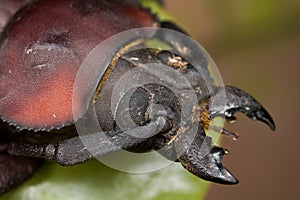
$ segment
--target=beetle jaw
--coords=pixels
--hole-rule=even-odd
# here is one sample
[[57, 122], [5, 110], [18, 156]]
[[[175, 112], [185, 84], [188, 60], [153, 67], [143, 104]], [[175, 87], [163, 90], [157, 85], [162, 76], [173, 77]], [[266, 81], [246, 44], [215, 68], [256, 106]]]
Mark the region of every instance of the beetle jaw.
[[[205, 180], [206, 180], [222, 184], [237, 184], [239, 181], [223, 166], [221, 161], [223, 157], [228, 152], [222, 148], [214, 146], [210, 137], [207, 137], [204, 130], [212, 129], [228, 136], [235, 140], [237, 139], [238, 135], [221, 127], [216, 127], [211, 124], [211, 118], [218, 116], [222, 116], [230, 122], [235, 119], [234, 114], [237, 112], [241, 112], [253, 120], [258, 120], [265, 123], [273, 130], [275, 130], [275, 123], [270, 115], [262, 105], [249, 94], [233, 86], [226, 86], [225, 88], [227, 97], [226, 106], [220, 109], [220, 108], [214, 110], [208, 107], [206, 102], [202, 102], [197, 107], [199, 113], [197, 120], [200, 126], [199, 127], [195, 137], [189, 145], [185, 143], [187, 135], [183, 133], [178, 139], [175, 144], [177, 152], [183, 152], [178, 156], [178, 160], [182, 163], [183, 167], [193, 174]], [[206, 148], [205, 152], [202, 151]]]
[[[205, 180], [217, 183], [230, 185], [237, 184], [239, 183], [238, 179], [231, 174], [229, 170], [224, 167], [221, 162], [223, 155], [227, 152], [222, 148], [218, 147], [214, 147], [209, 154], [207, 154], [204, 158], [200, 159], [193, 160], [190, 159], [188, 163], [183, 162], [182, 160], [182, 165], [183, 165], [185, 169], [197, 176]], [[199, 157], [194, 157], [197, 158]]]
[[276, 129], [275, 123], [271, 116], [263, 106], [253, 97], [244, 91], [240, 89], [233, 86], [226, 86], [225, 88], [227, 101], [225, 107], [221, 109], [215, 110], [210, 110], [211, 114], [213, 117], [218, 116], [224, 116], [229, 122], [235, 119], [234, 115], [236, 112], [240, 112], [244, 114], [251, 119], [255, 121], [260, 121], [266, 124], [270, 127], [271, 130], [275, 131]]
[[205, 136], [204, 129], [199, 127], [197, 134], [193, 140], [186, 149], [186, 142], [187, 140], [186, 135], [181, 136], [183, 140], [179, 141], [179, 140], [175, 143], [177, 154], [181, 151], [181, 155], [178, 155], [178, 159], [186, 170], [200, 178], [209, 181], [217, 183], [230, 185], [235, 184], [239, 182], [229, 171], [229, 170], [224, 167], [221, 162], [224, 155], [228, 153], [228, 151], [220, 147], [214, 146], [210, 137]]

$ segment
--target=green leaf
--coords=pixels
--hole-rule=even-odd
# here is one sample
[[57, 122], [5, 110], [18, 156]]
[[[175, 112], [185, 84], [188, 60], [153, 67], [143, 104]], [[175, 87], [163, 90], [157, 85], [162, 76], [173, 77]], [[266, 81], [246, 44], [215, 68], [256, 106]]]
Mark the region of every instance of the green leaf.
[[159, 20], [164, 21], [173, 21], [171, 15], [170, 17], [166, 11], [162, 8], [156, 0], [140, 0], [140, 3], [143, 8], [149, 9], [151, 13], [155, 14], [158, 18]]
[[133, 200], [145, 200], [174, 199], [172, 200], [181, 199], [198, 200], [203, 198], [208, 188], [208, 184], [188, 172], [179, 164], [175, 163], [164, 169], [152, 173], [138, 174], [130, 174], [114, 170], [101, 164], [98, 161], [94, 160], [86, 163], [77, 165], [72, 167], [63, 167], [53, 163], [45, 163], [32, 178], [17, 188], [11, 191], [0, 198], [2, 200], [54, 200], [58, 199], [71, 200], [80, 200], [84, 199], [95, 200], [109, 199], [116, 200], [120, 199], [124, 200], [128, 199]]

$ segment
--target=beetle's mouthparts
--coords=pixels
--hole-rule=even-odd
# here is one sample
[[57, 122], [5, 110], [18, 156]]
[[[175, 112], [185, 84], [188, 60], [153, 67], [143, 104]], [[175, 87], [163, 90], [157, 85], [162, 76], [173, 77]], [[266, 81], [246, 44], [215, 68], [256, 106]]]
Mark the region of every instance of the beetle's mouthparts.
[[242, 90], [233, 86], [227, 86], [225, 87], [226, 97], [226, 103], [224, 107], [222, 109], [210, 110], [210, 113], [212, 117], [221, 116], [225, 117], [228, 122], [231, 123], [235, 121], [236, 119], [234, 115], [236, 112], [240, 112], [244, 114], [251, 119], [255, 121], [257, 120], [262, 122], [268, 125], [271, 129], [271, 130], [275, 131], [276, 127], [274, 121], [271, 116], [263, 106], [253, 97], [249, 94]]
[[[212, 125], [212, 118], [209, 109], [208, 103], [206, 102], [202, 102], [200, 106], [200, 112], [198, 118], [199, 123], [200, 123], [205, 130], [209, 130], [210, 129], [217, 132], [221, 134], [223, 134], [231, 138], [232, 140], [237, 141], [239, 136], [238, 134], [232, 131], [226, 129], [222, 127]], [[231, 122], [233, 122], [232, 120]]]
[[239, 137], [239, 134], [235, 132], [231, 131], [221, 127], [216, 126], [212, 126], [212, 124], [209, 128], [217, 132], [225, 135], [231, 138], [232, 140], [237, 141]]
[[[198, 132], [192, 142], [179, 158], [179, 160], [186, 169], [195, 175], [203, 179], [223, 184], [237, 184], [238, 180], [222, 165], [222, 157], [229, 152], [221, 147], [214, 146], [210, 137], [206, 137], [204, 130], [210, 129], [230, 137], [234, 140], [238, 140], [238, 134], [220, 127], [212, 125], [211, 119], [217, 116], [224, 117], [227, 121], [232, 123], [237, 119], [233, 116], [237, 112], [241, 112], [253, 120], [258, 120], [265, 123], [273, 130], [275, 130], [275, 124], [269, 113], [263, 107], [260, 103], [247, 93], [233, 86], [226, 86], [225, 89], [227, 99], [224, 107], [213, 108], [209, 108], [207, 102], [202, 102], [197, 107], [200, 112], [198, 116], [198, 120], [201, 126], [198, 130]], [[177, 148], [185, 148], [184, 143], [177, 142]], [[182, 141], [186, 140], [184, 133], [181, 137], [183, 137]]]

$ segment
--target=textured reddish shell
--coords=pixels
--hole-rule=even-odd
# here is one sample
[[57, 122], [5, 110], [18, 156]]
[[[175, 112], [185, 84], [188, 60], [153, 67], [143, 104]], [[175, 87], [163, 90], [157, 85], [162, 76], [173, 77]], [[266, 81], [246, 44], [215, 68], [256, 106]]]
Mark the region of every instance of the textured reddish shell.
[[0, 40], [0, 113], [2, 120], [6, 121], [20, 128], [27, 128], [37, 130], [48, 130], [56, 127], [61, 127], [73, 121], [72, 108], [72, 94], [74, 81], [77, 71], [83, 60], [92, 49], [102, 41], [111, 36], [120, 32], [133, 28], [147, 26], [153, 26], [155, 21], [152, 15], [134, 3], [126, 3], [121, 0], [108, 1], [100, 0], [43, 0], [31, 5], [15, 17], [14, 21], [4, 32]]

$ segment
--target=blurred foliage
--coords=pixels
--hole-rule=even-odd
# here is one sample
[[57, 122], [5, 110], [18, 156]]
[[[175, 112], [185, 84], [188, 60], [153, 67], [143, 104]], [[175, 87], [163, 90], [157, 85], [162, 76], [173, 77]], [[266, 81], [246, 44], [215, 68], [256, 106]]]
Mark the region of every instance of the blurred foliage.
[[109, 199], [114, 200], [124, 200], [128, 199], [133, 200], [157, 200], [162, 199], [166, 200], [170, 199], [175, 200], [189, 199], [190, 200], [198, 200], [203, 198], [208, 186], [205, 182], [185, 171], [180, 164], [174, 164], [162, 170], [153, 173], [135, 174], [131, 174], [120, 172], [105, 166], [95, 160], [89, 162], [71, 167], [63, 167], [53, 163], [45, 163], [42, 167], [33, 177], [16, 189], [0, 197], [1, 200], [58, 200], [62, 199], [67, 200], [80, 200], [84, 199], [93, 200], [105, 200]]
[[[276, 40], [284, 36], [285, 37], [290, 34], [298, 34], [300, 31], [300, 14], [299, 10], [300, 6], [300, 1], [290, 0], [283, 1], [281, 0], [260, 0], [222, 1], [205, 1], [213, 8], [217, 18], [224, 19], [218, 23], [222, 23], [223, 29], [221, 37], [219, 37], [218, 41], [223, 43], [224, 46], [229, 47], [233, 47], [237, 49], [244, 45], [257, 45]], [[225, 7], [227, 11], [223, 11]]]
[[294, 0], [206, 0], [189, 0], [185, 1], [177, 0], [166, 0], [167, 11], [178, 21], [180, 25], [184, 27], [199, 41], [209, 48], [209, 52], [218, 52], [223, 55], [229, 51], [239, 51], [244, 48], [257, 46], [278, 41], [279, 39], [291, 36], [296, 36], [300, 34], [300, 1]]
[[140, 0], [141, 5], [145, 8], [150, 10], [151, 12], [151, 13], [155, 14], [158, 18], [159, 20], [163, 21], [167, 21], [172, 20], [172, 18], [161, 6], [158, 1], [154, 0]]

